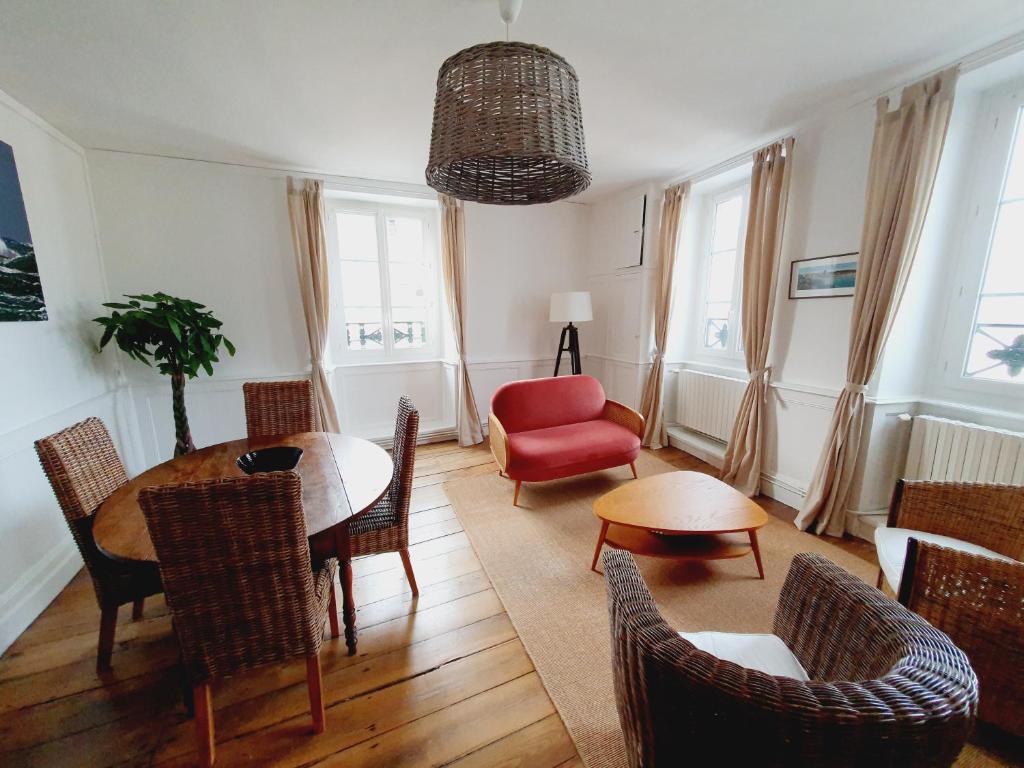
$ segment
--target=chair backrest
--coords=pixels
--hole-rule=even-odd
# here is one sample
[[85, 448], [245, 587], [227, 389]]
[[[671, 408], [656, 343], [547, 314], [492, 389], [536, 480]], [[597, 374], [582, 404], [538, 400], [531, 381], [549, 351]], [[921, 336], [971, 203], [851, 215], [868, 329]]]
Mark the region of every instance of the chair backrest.
[[419, 413], [408, 396], [402, 395], [399, 401], [395, 427], [392, 457], [394, 468], [393, 480], [388, 492], [388, 501], [398, 525], [407, 522], [411, 498], [414, 466], [419, 427]]
[[[796, 555], [780, 600], [775, 629], [813, 678], [809, 682], [763, 674], [703, 652], [678, 635], [662, 618], [630, 554], [611, 550], [604, 554], [617, 704], [632, 767], [682, 765], [710, 749], [723, 750], [735, 764], [856, 766], [869, 764], [911, 766], [952, 765], [971, 731], [977, 704], [977, 681], [963, 653], [946, 637], [906, 609], [818, 555]], [[887, 670], [872, 677], [857, 675], [859, 666], [867, 671], [880, 665], [871, 656], [879, 647]], [[842, 611], [860, 613], [862, 618], [838, 627], [833, 619]], [[822, 678], [822, 671], [832, 668], [852, 672], [847, 679]], [[873, 631], [884, 639], [870, 643], [865, 633]]]
[[571, 375], [510, 382], [499, 387], [492, 397], [491, 410], [500, 421], [507, 433], [513, 433], [600, 419], [607, 399], [602, 386], [595, 378], [584, 375]]
[[292, 381], [250, 382], [243, 384], [247, 433], [251, 438], [318, 431], [313, 385], [309, 379]]
[[128, 482], [127, 473], [108, 432], [102, 421], [95, 417], [90, 417], [59, 432], [35, 442], [35, 447], [44, 470], [52, 486], [65, 517], [69, 522], [93, 515], [101, 504], [116, 490]]
[[899, 480], [895, 489], [890, 509], [888, 526], [906, 528], [948, 536], [976, 544], [1017, 560], [1024, 560], [1024, 487], [1000, 484]]
[[1024, 563], [1001, 560], [936, 545], [910, 537], [900, 588], [900, 602], [950, 637], [967, 655], [980, 681], [979, 718], [1018, 736], [1024, 736]]
[[128, 483], [126, 470], [103, 422], [95, 417], [90, 417], [59, 432], [35, 442], [35, 447], [44, 471], [49, 480], [76, 544], [90, 573], [100, 602], [104, 601], [102, 577], [111, 564], [97, 548], [92, 535], [92, 525], [95, 513], [99, 507], [112, 493]]
[[171, 610], [184, 662], [192, 681], [197, 683], [264, 664], [318, 653], [322, 639], [322, 615], [318, 610], [301, 497], [301, 480], [294, 472], [274, 472], [242, 477], [141, 489], [139, 499], [159, 562], [167, 602]]

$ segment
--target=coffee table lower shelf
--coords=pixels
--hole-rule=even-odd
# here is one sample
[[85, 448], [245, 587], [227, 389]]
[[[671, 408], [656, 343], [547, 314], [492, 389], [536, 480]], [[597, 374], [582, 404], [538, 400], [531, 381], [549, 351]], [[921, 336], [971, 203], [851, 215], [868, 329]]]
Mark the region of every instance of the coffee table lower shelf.
[[712, 560], [737, 558], [754, 553], [760, 579], [764, 578], [756, 537], [756, 532], [752, 530], [744, 533], [675, 535], [660, 534], [641, 528], [605, 523], [598, 540], [592, 569], [596, 570], [596, 564], [603, 545], [628, 551], [636, 555], [687, 560]]

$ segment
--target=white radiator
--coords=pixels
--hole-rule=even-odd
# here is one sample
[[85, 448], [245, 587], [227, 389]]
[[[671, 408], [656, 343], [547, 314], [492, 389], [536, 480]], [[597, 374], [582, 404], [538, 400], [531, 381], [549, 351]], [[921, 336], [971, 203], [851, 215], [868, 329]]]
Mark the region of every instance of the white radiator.
[[678, 374], [676, 420], [682, 426], [724, 442], [728, 441], [747, 384], [745, 380], [691, 370], [680, 370]]
[[997, 483], [1016, 485], [1024, 485], [1024, 434], [930, 416], [918, 416], [914, 420], [904, 476], [908, 479]]

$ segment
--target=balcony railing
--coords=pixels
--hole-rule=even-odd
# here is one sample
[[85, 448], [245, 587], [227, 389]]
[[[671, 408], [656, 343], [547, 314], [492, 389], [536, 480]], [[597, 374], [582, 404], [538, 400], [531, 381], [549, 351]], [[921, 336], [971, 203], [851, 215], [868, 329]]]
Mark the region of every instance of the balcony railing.
[[[986, 353], [986, 357], [995, 362], [977, 370], [964, 372], [967, 377], [975, 377], [1002, 366], [1006, 367], [1006, 372], [1010, 378], [1017, 378], [1024, 369], [1024, 323], [977, 323], [974, 329], [975, 337], [980, 336], [984, 338], [986, 345], [992, 347]], [[1008, 343], [994, 334], [998, 333], [1005, 338], [1008, 330], [1012, 338]]]
[[[378, 349], [384, 346], [384, 330], [381, 323], [346, 323], [347, 348], [351, 350]], [[392, 323], [393, 347], [418, 347], [426, 344], [426, 327], [423, 321], [396, 321]]]

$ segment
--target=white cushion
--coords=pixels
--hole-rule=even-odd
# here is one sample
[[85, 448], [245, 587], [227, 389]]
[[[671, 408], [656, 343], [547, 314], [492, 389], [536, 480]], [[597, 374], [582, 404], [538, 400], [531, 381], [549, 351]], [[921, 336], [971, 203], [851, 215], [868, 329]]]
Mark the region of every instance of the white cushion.
[[898, 593], [906, 555], [908, 539], [912, 537], [921, 541], [972, 554], [977, 554], [1012, 563], [1013, 559], [972, 543], [946, 536], [909, 529], [878, 527], [874, 535], [879, 562], [886, 580], [893, 591]]
[[803, 681], [809, 681], [808, 675], [798, 660], [780, 638], [773, 634], [739, 634], [707, 631], [705, 632], [680, 632], [679, 635], [701, 650], [722, 659], [730, 661], [744, 667], [761, 671], [770, 675], [788, 677]]

